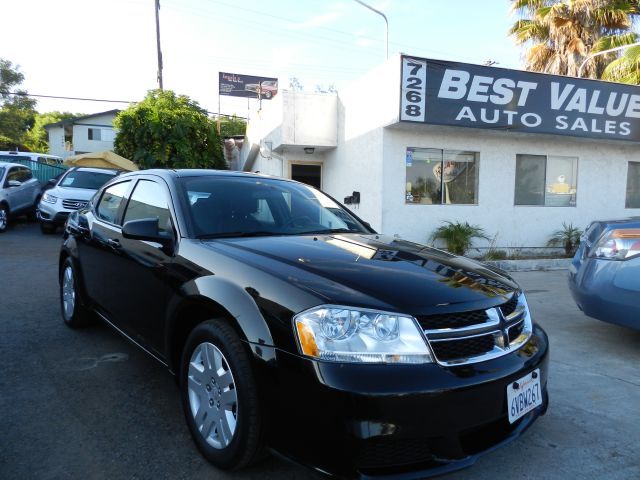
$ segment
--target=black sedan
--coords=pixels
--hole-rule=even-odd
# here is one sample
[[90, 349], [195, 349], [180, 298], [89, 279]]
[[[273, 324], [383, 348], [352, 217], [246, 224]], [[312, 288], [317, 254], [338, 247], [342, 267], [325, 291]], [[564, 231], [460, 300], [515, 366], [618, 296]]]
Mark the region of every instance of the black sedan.
[[318, 471], [342, 477], [420, 478], [471, 465], [479, 455], [520, 435], [547, 407], [548, 338], [533, 322], [523, 293], [511, 278], [484, 265], [431, 248], [375, 233], [368, 225], [322, 192], [296, 182], [250, 174], [196, 170], [170, 171], [151, 170], [123, 175], [105, 185], [85, 208], [70, 215], [60, 256], [60, 289], [63, 320], [71, 327], [80, 327], [97, 316], [166, 366], [179, 380], [186, 421], [199, 450], [213, 464], [224, 469], [240, 468], [258, 460], [267, 448]]

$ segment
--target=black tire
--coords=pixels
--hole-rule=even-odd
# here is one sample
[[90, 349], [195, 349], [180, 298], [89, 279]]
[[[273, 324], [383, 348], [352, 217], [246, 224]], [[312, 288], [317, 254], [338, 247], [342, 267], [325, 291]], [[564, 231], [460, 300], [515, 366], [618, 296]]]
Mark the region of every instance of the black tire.
[[[79, 292], [80, 286], [74, 265], [71, 259], [67, 258], [64, 262], [60, 273], [59, 284], [59, 288], [61, 312], [64, 323], [71, 328], [79, 328], [84, 327], [93, 323], [93, 318], [89, 311], [82, 304]], [[72, 301], [72, 305], [69, 309], [69, 301]]]
[[29, 210], [28, 215], [28, 219], [31, 221], [35, 221], [38, 219], [37, 216], [38, 207], [41, 197], [42, 196], [38, 195], [34, 203], [33, 207]]
[[6, 230], [8, 225], [9, 213], [8, 209], [4, 204], [0, 204], [0, 233], [2, 233]]
[[40, 223], [40, 228], [42, 233], [46, 235], [48, 234], [52, 234], [56, 232], [56, 226], [53, 224], [46, 223], [42, 221]]
[[264, 94], [264, 98], [268, 100], [272, 98], [273, 95], [272, 92], [268, 91], [267, 90]]
[[[180, 365], [180, 390], [186, 422], [196, 444], [203, 456], [216, 467], [227, 470], [236, 470], [247, 466], [259, 460], [264, 456], [260, 407], [256, 386], [248, 355], [239, 337], [224, 319], [214, 319], [199, 324], [191, 333], [186, 342]], [[210, 352], [218, 351], [222, 356], [215, 369], [208, 369], [204, 361], [200, 362], [204, 347]], [[230, 373], [230, 385], [222, 377], [229, 378], [226, 373]], [[204, 418], [198, 427], [196, 417]], [[229, 401], [233, 394], [235, 390], [235, 403]], [[218, 371], [223, 371], [225, 375], [219, 376]], [[230, 423], [235, 420], [232, 432]], [[204, 407], [204, 413], [200, 416], [200, 410]], [[200, 428], [207, 429], [206, 433], [201, 432]], [[231, 435], [223, 433], [226, 429]]]

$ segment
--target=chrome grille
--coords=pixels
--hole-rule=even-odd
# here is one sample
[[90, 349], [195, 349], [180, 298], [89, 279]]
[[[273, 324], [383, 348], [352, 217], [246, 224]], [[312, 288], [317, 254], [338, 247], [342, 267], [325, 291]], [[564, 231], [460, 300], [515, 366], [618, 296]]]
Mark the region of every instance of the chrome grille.
[[483, 335], [458, 339], [451, 339], [435, 341], [431, 342], [432, 349], [437, 358], [442, 361], [449, 361], [461, 358], [472, 357], [484, 354], [493, 350], [495, 343], [494, 334]]
[[456, 329], [484, 323], [488, 320], [488, 316], [484, 310], [478, 310], [480, 311], [463, 312], [452, 314], [446, 314], [426, 316], [419, 316], [417, 319], [420, 325], [424, 330], [441, 329]]
[[73, 210], [77, 210], [85, 207], [88, 203], [88, 202], [84, 200], [64, 199], [62, 202], [63, 207], [67, 209]]
[[531, 320], [523, 296], [521, 300], [515, 291], [508, 301], [497, 307], [476, 311], [416, 317], [423, 329], [436, 361], [442, 365], [453, 366], [480, 362], [504, 355], [523, 345], [528, 339], [532, 331]]

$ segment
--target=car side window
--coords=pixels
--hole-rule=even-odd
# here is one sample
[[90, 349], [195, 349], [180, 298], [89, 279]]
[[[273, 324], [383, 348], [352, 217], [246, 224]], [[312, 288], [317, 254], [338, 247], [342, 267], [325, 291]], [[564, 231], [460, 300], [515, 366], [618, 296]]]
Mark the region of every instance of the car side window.
[[29, 180], [33, 177], [31, 170], [27, 168], [21, 168], [20, 171], [20, 180], [21, 182], [25, 182]]
[[12, 167], [9, 171], [7, 175], [7, 182], [10, 181], [21, 181], [20, 176], [20, 171], [19, 167]]
[[98, 218], [110, 223], [116, 224], [118, 211], [124, 197], [129, 187], [130, 181], [120, 182], [109, 187], [104, 191], [96, 209], [96, 211]]
[[150, 180], [140, 180], [137, 184], [131, 196], [125, 212], [123, 223], [131, 220], [135, 220], [153, 218], [158, 218], [159, 232], [171, 232], [171, 226], [169, 209], [165, 191], [160, 184]]

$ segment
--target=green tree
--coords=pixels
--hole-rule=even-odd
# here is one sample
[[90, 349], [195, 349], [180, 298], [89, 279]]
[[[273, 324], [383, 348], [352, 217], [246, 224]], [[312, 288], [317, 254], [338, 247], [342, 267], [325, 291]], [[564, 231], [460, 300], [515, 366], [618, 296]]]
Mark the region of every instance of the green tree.
[[216, 130], [215, 122], [209, 119], [205, 110], [187, 96], [177, 95], [169, 90], [150, 90], [142, 102], [132, 105], [117, 116], [113, 124], [118, 131], [114, 144], [116, 153], [130, 159], [143, 168], [227, 168], [223, 156], [221, 142]]
[[68, 112], [53, 111], [41, 114], [40, 113], [36, 113], [33, 126], [23, 135], [24, 144], [32, 151], [45, 153], [49, 151], [48, 134], [44, 127], [45, 125], [58, 122], [62, 120], [70, 119], [78, 116], [82, 116], [82, 114], [75, 114]]
[[22, 143], [22, 139], [25, 133], [33, 124], [36, 114], [35, 109], [36, 101], [28, 97], [26, 91], [21, 89], [16, 88], [24, 81], [24, 75], [19, 71], [19, 67], [13, 65], [10, 61], [0, 58], [0, 135], [8, 138], [17, 144]]
[[[637, 0], [511, 0], [511, 11], [519, 14], [520, 18], [508, 32], [514, 37], [517, 44], [526, 46], [525, 59], [525, 68], [529, 70], [560, 75], [577, 76], [580, 66], [590, 54], [616, 46], [633, 43], [637, 38], [637, 34], [632, 31], [634, 17], [639, 13]], [[600, 78], [608, 64], [617, 58], [615, 52], [590, 59], [583, 68], [582, 77]]]
[[220, 130], [220, 136], [224, 138], [239, 135], [245, 135], [247, 125], [245, 120], [239, 118], [234, 115], [234, 116], [221, 119]]

